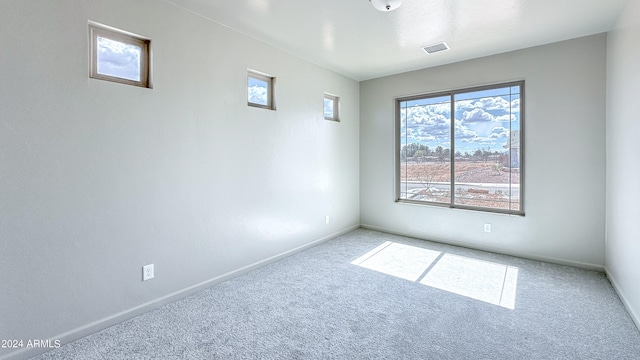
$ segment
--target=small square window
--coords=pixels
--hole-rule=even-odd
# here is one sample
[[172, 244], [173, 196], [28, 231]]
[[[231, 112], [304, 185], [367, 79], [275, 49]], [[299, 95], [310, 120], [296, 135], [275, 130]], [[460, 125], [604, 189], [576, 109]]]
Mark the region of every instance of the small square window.
[[275, 110], [273, 90], [274, 88], [274, 77], [264, 74], [249, 70], [248, 75], [248, 105], [272, 110]]
[[90, 77], [92, 78], [137, 86], [151, 88], [150, 79], [150, 40], [124, 32], [96, 25], [90, 24]]
[[324, 94], [324, 118], [327, 120], [340, 121], [339, 114], [339, 97], [329, 94]]

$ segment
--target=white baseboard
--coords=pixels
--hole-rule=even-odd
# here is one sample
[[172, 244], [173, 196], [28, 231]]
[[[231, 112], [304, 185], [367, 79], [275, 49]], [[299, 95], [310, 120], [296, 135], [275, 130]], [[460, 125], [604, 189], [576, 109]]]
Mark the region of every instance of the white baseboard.
[[[50, 338], [51, 342], [55, 340], [59, 340], [61, 344], [67, 344], [135, 317], [208, 288], [217, 284], [245, 274], [251, 271], [289, 256], [354, 230], [360, 227], [360, 225], [354, 225], [347, 228], [306, 244], [224, 274], [194, 285], [172, 293], [152, 301], [140, 305], [74, 329]], [[51, 350], [46, 348], [26, 348], [1, 356], [0, 360], [24, 360], [41, 354]]]
[[367, 229], [402, 236], [444, 244], [463, 247], [471, 249], [479, 250], [512, 256], [562, 265], [580, 268], [604, 273], [604, 266], [600, 265], [575, 261], [557, 258], [525, 254], [489, 246], [485, 246], [452, 240], [432, 238], [428, 238], [423, 235], [405, 231], [401, 231], [365, 224], [361, 224], [361, 227]]
[[635, 324], [639, 332], [640, 330], [640, 317], [634, 310], [630, 305], [630, 304], [621, 288], [618, 285], [615, 279], [610, 273], [605, 266], [605, 273], [607, 277], [612, 285], [615, 291]]

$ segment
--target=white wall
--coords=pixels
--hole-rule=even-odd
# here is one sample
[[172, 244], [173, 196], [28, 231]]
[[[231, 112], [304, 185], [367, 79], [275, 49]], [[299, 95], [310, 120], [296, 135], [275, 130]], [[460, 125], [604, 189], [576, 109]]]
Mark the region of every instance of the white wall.
[[[296, 58], [161, 0], [49, 0], [0, 1], [0, 256], [0, 339], [61, 339], [67, 341], [185, 293], [181, 291], [359, 225], [359, 83]], [[147, 89], [88, 79], [88, 19], [152, 38], [154, 89]], [[246, 106], [246, 73], [247, 67], [277, 76], [277, 112]], [[342, 123], [323, 121], [323, 92], [340, 95]], [[150, 262], [156, 265], [156, 279], [142, 283], [141, 266]], [[0, 358], [12, 351], [0, 348]], [[325, 226], [325, 215], [331, 215], [331, 223]]]
[[640, 177], [640, 161], [638, 157], [638, 139], [640, 139], [640, 116], [637, 109], [640, 90], [640, 49], [637, 42], [640, 37], [640, 20], [636, 14], [640, 14], [640, 2], [629, 1], [615, 28], [608, 36], [607, 83], [607, 105], [606, 148], [607, 152], [606, 257], [607, 274], [640, 328], [640, 228], [637, 223], [640, 219], [640, 189], [637, 182]]
[[[360, 178], [361, 224], [366, 227], [454, 244], [599, 269], [604, 265], [605, 149], [605, 99], [606, 35], [602, 34], [588, 37], [372, 80], [361, 83], [360, 100], [361, 128], [360, 133], [361, 169]], [[394, 97], [440, 91], [521, 79], [525, 81], [525, 213], [524, 217], [473, 211], [395, 203], [394, 170]], [[482, 232], [485, 221], [493, 225], [491, 234]]]

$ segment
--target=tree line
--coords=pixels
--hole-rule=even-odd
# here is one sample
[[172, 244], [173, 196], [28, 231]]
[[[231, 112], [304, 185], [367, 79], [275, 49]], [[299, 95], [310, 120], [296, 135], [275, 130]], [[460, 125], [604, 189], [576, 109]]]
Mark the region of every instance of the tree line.
[[[423, 159], [429, 157], [435, 158], [439, 161], [446, 161], [450, 159], [451, 153], [450, 149], [438, 146], [432, 150], [428, 145], [413, 143], [402, 145], [401, 152], [401, 160], [406, 161], [407, 159], [412, 160]], [[455, 158], [474, 159], [482, 160], [486, 162], [493, 157], [504, 154], [504, 152], [494, 151], [487, 147], [478, 149], [473, 153], [456, 151]]]

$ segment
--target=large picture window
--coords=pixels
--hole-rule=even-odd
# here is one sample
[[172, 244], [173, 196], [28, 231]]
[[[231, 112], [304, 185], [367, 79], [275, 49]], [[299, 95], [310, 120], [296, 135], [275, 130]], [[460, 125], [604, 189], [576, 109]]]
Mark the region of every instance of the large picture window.
[[523, 135], [523, 105], [524, 82], [510, 83], [441, 93], [415, 96], [397, 99], [396, 172], [396, 182], [397, 200], [401, 202], [412, 202], [523, 215]]

